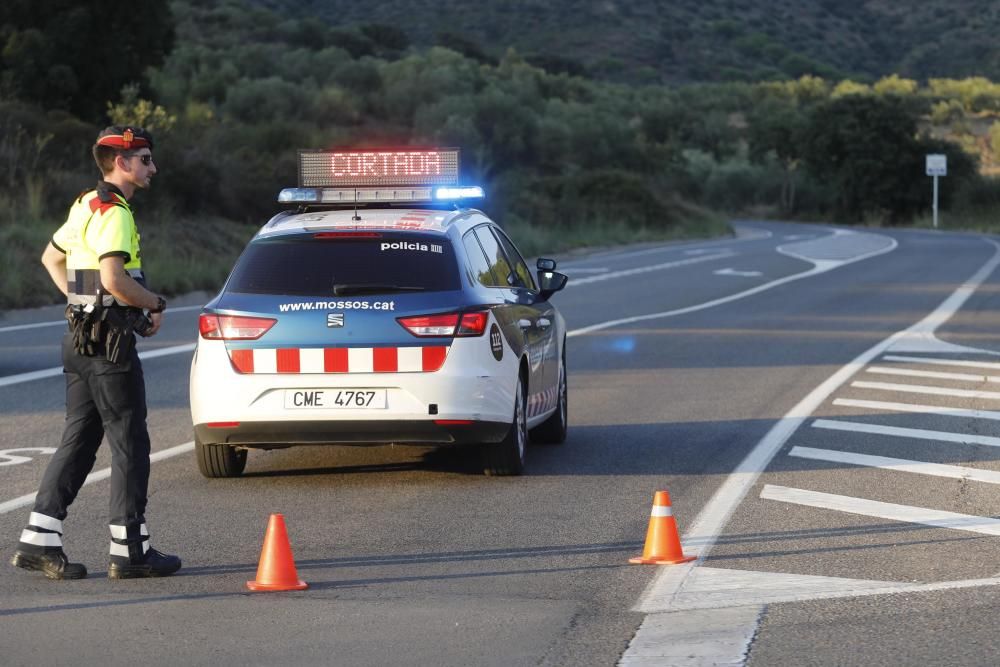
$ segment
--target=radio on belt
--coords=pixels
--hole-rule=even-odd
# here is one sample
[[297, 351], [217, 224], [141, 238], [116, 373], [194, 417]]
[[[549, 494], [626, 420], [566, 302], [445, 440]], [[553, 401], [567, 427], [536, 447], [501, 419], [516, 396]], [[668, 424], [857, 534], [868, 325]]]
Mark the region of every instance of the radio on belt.
[[402, 202], [411, 203], [443, 203], [484, 197], [482, 187], [460, 184], [460, 152], [458, 148], [400, 149], [387, 150], [299, 150], [299, 187], [282, 189], [277, 200], [281, 204], [351, 205]]

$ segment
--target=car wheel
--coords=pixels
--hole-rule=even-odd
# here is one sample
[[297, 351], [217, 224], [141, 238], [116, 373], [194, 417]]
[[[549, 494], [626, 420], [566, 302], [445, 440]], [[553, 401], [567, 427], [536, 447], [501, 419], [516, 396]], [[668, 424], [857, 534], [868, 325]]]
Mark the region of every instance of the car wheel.
[[523, 472], [528, 438], [524, 385], [524, 379], [519, 377], [516, 388], [514, 411], [513, 418], [509, 431], [502, 441], [495, 443], [488, 443], [483, 446], [484, 458], [484, 473], [493, 476], [506, 476], [519, 475]]
[[208, 478], [222, 478], [237, 477], [243, 474], [247, 459], [247, 451], [230, 445], [222, 444], [203, 444], [195, 438], [195, 445], [196, 456], [199, 469], [202, 475]]
[[565, 357], [565, 351], [559, 367], [557, 409], [548, 419], [531, 431], [532, 441], [541, 443], [554, 444], [561, 444], [566, 440], [568, 425], [568, 393]]

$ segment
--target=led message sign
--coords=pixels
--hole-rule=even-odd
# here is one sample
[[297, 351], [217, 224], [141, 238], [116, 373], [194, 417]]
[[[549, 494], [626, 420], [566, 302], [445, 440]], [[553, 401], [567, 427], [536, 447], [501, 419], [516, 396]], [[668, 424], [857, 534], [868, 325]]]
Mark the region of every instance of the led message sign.
[[300, 187], [382, 186], [391, 185], [449, 185], [458, 183], [459, 173], [459, 149], [408, 150], [403, 149], [388, 151], [379, 150], [367, 151], [300, 151]]

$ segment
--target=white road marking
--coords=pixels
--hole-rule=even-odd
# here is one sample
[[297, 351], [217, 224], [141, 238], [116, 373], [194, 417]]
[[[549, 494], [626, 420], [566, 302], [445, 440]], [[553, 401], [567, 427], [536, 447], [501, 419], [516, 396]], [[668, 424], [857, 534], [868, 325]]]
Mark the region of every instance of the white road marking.
[[624, 277], [683, 266], [706, 262], [733, 256], [734, 252], [726, 251], [711, 255], [705, 255], [651, 265], [610, 272], [585, 278], [576, 279], [566, 284], [567, 288]]
[[[163, 460], [192, 451], [195, 443], [191, 441], [171, 448], [152, 453], [149, 458], [151, 463]], [[34, 492], [0, 503], [0, 515], [8, 513], [12, 511], [32, 504], [38, 492]], [[110, 478], [111, 474], [111, 468], [106, 468], [92, 473], [84, 480], [84, 486]]]
[[[58, 376], [63, 374], [63, 367], [59, 366], [46, 369], [8, 376], [0, 377], [0, 387], [8, 386], [21, 383], [45, 378]], [[156, 349], [138, 353], [141, 360], [150, 359], [165, 356], [193, 351], [196, 346], [195, 342], [188, 344]]]
[[759, 271], [743, 271], [730, 268], [723, 268], [725, 269], [720, 269], [713, 272], [714, 275], [749, 277], [759, 277], [763, 275], [763, 273]]
[[1000, 536], [1000, 519], [976, 516], [839, 495], [767, 484], [761, 492], [760, 498], [804, 506], [909, 523], [995, 536]]
[[[734, 224], [733, 228], [737, 233], [737, 237], [723, 238], [711, 241], [698, 242], [699, 250], [685, 251], [685, 254], [697, 254], [705, 252], [718, 252], [720, 246], [727, 250], [724, 246], [738, 245], [751, 241], [766, 239], [773, 236], [772, 232], [740, 224]], [[653, 254], [661, 254], [665, 252], [673, 252], [680, 248], [686, 247], [673, 244], [643, 248], [638, 250], [612, 251], [599, 252], [577, 261], [584, 263], [598, 259], [603, 260], [611, 259], [615, 260], [626, 259]], [[567, 269], [573, 266], [573, 259], [564, 265]]]
[[912, 326], [885, 339], [867, 350], [837, 371], [807, 395], [776, 423], [719, 487], [682, 537], [686, 552], [698, 556], [696, 561], [659, 570], [634, 609], [640, 612], [660, 612], [672, 609], [688, 578], [710, 552], [729, 519], [775, 455], [813, 412], [871, 361], [883, 354], [900, 340], [930, 333], [954, 315], [1000, 264], [1000, 244], [990, 239], [983, 239], [994, 247], [994, 254], [970, 279], [951, 294], [930, 314]]
[[994, 362], [985, 362], [965, 360], [907, 356], [905, 355], [884, 355], [883, 360], [887, 361], [919, 363], [933, 365], [951, 365], [972, 368], [978, 368], [992, 370], [1000, 370], [1000, 363]]
[[623, 657], [618, 663], [619, 667], [706, 667], [710, 665], [741, 665], [745, 658], [764, 607], [760, 605], [719, 609], [651, 614], [645, 618]]
[[1000, 412], [994, 411], [945, 407], [902, 403], [838, 398], [834, 400], [833, 404], [838, 406], [853, 407], [902, 412], [935, 414], [967, 418], [1000, 421]]
[[610, 271], [610, 269], [606, 267], [596, 268], [584, 268], [570, 268], [565, 271], [568, 275], [572, 276], [578, 273], [605, 273]]
[[835, 420], [817, 419], [810, 425], [814, 428], [879, 435], [965, 444], [978, 444], [993, 447], [1000, 447], [1000, 437], [989, 436], [910, 428], [886, 426], [881, 425]]
[[679, 309], [606, 321], [568, 332], [566, 337], [574, 337], [622, 325], [677, 316], [710, 308], [749, 297], [782, 285], [821, 274], [852, 263], [890, 252], [899, 246], [895, 239], [888, 239], [892, 242], [880, 249], [845, 260], [813, 260], [803, 257], [798, 258], [814, 263], [814, 268], [801, 273], [789, 275], [728, 296]]
[[924, 462], [816, 448], [796, 446], [787, 454], [793, 457], [870, 467], [940, 477], [968, 480], [1000, 485], [1000, 472], [961, 466], [956, 466]]
[[34, 458], [20, 455], [21, 453], [32, 452], [50, 455], [54, 453], [57, 449], [50, 447], [24, 447], [18, 448], [0, 450], [0, 467], [15, 465], [31, 462]]
[[941, 372], [876, 366], [872, 366], [866, 369], [867, 373], [936, 379], [977, 382], [984, 382], [995, 383], [1000, 382], [1000, 377], [994, 376], [987, 376], [976, 374]]
[[[777, 603], [901, 593], [913, 593], [960, 589], [1000, 584], [1000, 577], [921, 583], [863, 580], [833, 577], [726, 569], [702, 566], [693, 570], [673, 602], [670, 613], [654, 615], [675, 618], [687, 615], [696, 610], [715, 611], [731, 607], [758, 606]], [[712, 614], [706, 614], [703, 618], [710, 623]], [[721, 662], [716, 664], [742, 664]]]
[[[60, 320], [18, 325], [12, 325], [4, 327], [0, 327], [0, 333], [4, 333], [39, 328], [55, 326], [67, 326], [65, 318]], [[196, 305], [194, 306], [186, 306], [169, 308], [169, 312], [173, 313], [194, 310], [199, 310], [203, 308], [203, 305]]]
[[851, 384], [852, 387], [906, 393], [913, 393], [967, 398], [1000, 399], [1000, 393], [987, 391], [954, 389], [933, 386], [857, 381]]

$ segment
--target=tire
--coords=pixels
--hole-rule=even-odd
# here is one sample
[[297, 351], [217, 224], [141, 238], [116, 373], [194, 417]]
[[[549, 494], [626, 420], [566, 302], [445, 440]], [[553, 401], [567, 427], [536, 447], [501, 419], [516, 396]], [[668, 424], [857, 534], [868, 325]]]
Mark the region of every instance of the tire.
[[203, 444], [196, 439], [195, 444], [196, 456], [200, 473], [207, 478], [229, 478], [241, 476], [245, 468], [247, 457], [247, 451], [230, 445], [222, 444]]
[[483, 444], [484, 474], [491, 476], [509, 476], [520, 475], [524, 469], [528, 437], [527, 431], [526, 402], [523, 377], [519, 377], [516, 389], [514, 411], [511, 427], [501, 442]]
[[558, 393], [558, 399], [557, 410], [544, 422], [531, 431], [532, 442], [548, 444], [561, 444], [566, 440], [568, 427], [568, 393], [565, 354], [565, 350], [559, 366]]

